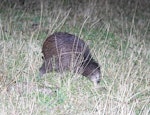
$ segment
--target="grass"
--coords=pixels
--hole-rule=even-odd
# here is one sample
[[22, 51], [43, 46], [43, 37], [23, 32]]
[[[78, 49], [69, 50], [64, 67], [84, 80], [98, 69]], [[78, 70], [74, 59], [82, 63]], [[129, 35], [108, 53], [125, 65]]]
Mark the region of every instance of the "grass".
[[[19, 7], [19, 11], [16, 5], [10, 7], [4, 2], [4, 6], [1, 5], [0, 14], [0, 83], [0, 110], [3, 115], [16, 114], [14, 115], [20, 114], [27, 115], [25, 114], [44, 115], [51, 114], [55, 115], [60, 114], [102, 115], [106, 114], [111, 115], [148, 115], [150, 112], [150, 55], [149, 47], [150, 49], [149, 32], [149, 19], [146, 11], [142, 14], [140, 8], [132, 7], [132, 12], [125, 10], [126, 6], [122, 9], [121, 5], [114, 8], [116, 4], [113, 5], [108, 1], [100, 3], [96, 1], [92, 3], [89, 2], [77, 5], [72, 7], [72, 9], [66, 9], [69, 5], [68, 1], [64, 1], [65, 7], [62, 6], [63, 2], [58, 4], [52, 3], [53, 5], [46, 9], [42, 8], [42, 4], [36, 4], [41, 7], [32, 7], [39, 10], [25, 9]], [[79, 36], [87, 42], [90, 46], [93, 57], [101, 64], [102, 78], [98, 89], [95, 89], [92, 83], [84, 77], [68, 72], [61, 74], [53, 72], [45, 75], [40, 79], [38, 75], [38, 70], [42, 63], [41, 55], [41, 50], [42, 44], [46, 37], [56, 31], [66, 31]], [[122, 10], [121, 14], [116, 14], [117, 8]], [[128, 13], [130, 14], [128, 18], [125, 17]], [[24, 6], [28, 6], [28, 0]], [[80, 1], [76, 1], [77, 4]]]

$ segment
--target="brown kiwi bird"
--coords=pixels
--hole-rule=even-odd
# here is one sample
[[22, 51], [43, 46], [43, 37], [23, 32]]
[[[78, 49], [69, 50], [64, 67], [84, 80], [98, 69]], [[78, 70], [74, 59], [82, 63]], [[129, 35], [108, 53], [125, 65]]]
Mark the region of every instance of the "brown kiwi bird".
[[66, 71], [72, 71], [75, 73], [81, 74], [86, 77], [90, 79], [94, 84], [95, 85], [97, 85], [100, 81], [101, 76], [100, 65], [93, 59], [88, 46], [85, 42], [76, 36], [65, 32], [56, 32], [51, 35], [44, 41], [42, 49], [43, 57], [43, 63], [40, 69], [39, 68], [40, 74], [40, 76], [43, 76], [43, 74], [48, 73], [53, 71], [60, 72], [60, 73]]

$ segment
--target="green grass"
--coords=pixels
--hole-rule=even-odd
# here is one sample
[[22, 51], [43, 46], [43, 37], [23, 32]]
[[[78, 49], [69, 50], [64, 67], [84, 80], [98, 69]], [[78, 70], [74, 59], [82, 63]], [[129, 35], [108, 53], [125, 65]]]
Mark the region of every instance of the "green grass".
[[[150, 31], [149, 22], [149, 18], [145, 11], [145, 15], [141, 14], [140, 8], [132, 7], [132, 13], [128, 10], [122, 9], [121, 5], [116, 7], [107, 1], [103, 4], [97, 1], [92, 3], [83, 1], [81, 5], [72, 6], [72, 9], [66, 9], [70, 2], [66, 0], [55, 5], [54, 1], [49, 8], [42, 9], [42, 4], [33, 4], [33, 11], [30, 5], [29, 8], [26, 8], [30, 3], [26, 2], [25, 8], [20, 7], [17, 9], [17, 5], [13, 7], [4, 2], [4, 6], [0, 4], [0, 83], [0, 113], [4, 115], [16, 114], [21, 114], [26, 115], [30, 114], [37, 115], [50, 115], [48, 114], [57, 115], [67, 114], [80, 115], [102, 115], [106, 114], [111, 115], [148, 115], [150, 112], [150, 53], [149, 29]], [[46, 37], [56, 31], [65, 31], [81, 37], [90, 46], [93, 57], [99, 62], [101, 66], [102, 76], [101, 81], [97, 90], [88, 79], [80, 75], [74, 74], [72, 72], [58, 73], [53, 72], [45, 75], [40, 79], [38, 70], [42, 63], [42, 56], [41, 52], [42, 44]], [[117, 8], [123, 10], [120, 14], [116, 14]], [[62, 4], [66, 4], [64, 8]], [[126, 14], [130, 14], [128, 18]], [[79, 1], [74, 2], [79, 4]]]

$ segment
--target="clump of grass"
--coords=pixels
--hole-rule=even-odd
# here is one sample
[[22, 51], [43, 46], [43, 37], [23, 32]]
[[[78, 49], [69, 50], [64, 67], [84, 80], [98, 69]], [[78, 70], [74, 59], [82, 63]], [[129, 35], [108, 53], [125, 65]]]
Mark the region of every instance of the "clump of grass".
[[[107, 0], [104, 6], [101, 4], [101, 15], [104, 19], [106, 18], [111, 19], [116, 18], [113, 20], [103, 20], [101, 23], [98, 16], [96, 18], [97, 11], [91, 11], [97, 8], [88, 3], [88, 10], [84, 5], [84, 13], [82, 12], [78, 14], [71, 10], [52, 10], [46, 9], [50, 12], [45, 13], [41, 6], [39, 11], [25, 12], [27, 11], [19, 11], [11, 7], [5, 10], [2, 9], [0, 20], [0, 66], [0, 108], [1, 114], [94, 114], [98, 115], [105, 114], [118, 115], [131, 114], [148, 115], [149, 111], [150, 79], [149, 80], [150, 70], [150, 61], [149, 42], [145, 41], [148, 35], [149, 25], [144, 32], [136, 28], [136, 22], [134, 22], [135, 16], [133, 16], [132, 21], [126, 22], [124, 15], [120, 21], [120, 17], [113, 17], [113, 10], [109, 13], [109, 7], [111, 11], [112, 7]], [[42, 78], [38, 78], [39, 74], [38, 69], [42, 63], [41, 45], [43, 40], [47, 36], [55, 31], [61, 31], [61, 30], [76, 34], [86, 41], [89, 40], [92, 54], [97, 59], [101, 66], [102, 77], [99, 89], [94, 89], [92, 83], [83, 76], [67, 72], [62, 74], [56, 73], [51, 73], [47, 74]], [[116, 21], [115, 19], [119, 20], [118, 25], [115, 25]], [[104, 12], [105, 11], [110, 14], [104, 16]], [[94, 15], [96, 16], [94, 23], [92, 20]], [[99, 24], [103, 24], [101, 28], [98, 27]], [[119, 27], [118, 31], [112, 31]], [[96, 2], [93, 2], [94, 6], [96, 6]], [[144, 25], [148, 23], [146, 19]], [[78, 10], [82, 9], [80, 5]], [[144, 35], [143, 39], [139, 38]], [[55, 8], [59, 8], [56, 4]], [[120, 23], [122, 26], [118, 27]], [[89, 12], [90, 8], [91, 12]]]

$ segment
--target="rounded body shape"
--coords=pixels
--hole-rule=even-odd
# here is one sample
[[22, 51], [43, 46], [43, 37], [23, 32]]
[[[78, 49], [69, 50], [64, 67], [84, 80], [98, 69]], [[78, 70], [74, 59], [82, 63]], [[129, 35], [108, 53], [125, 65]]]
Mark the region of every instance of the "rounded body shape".
[[93, 59], [88, 46], [86, 45], [84, 41], [80, 39], [76, 36], [68, 33], [58, 32], [51, 35], [47, 38], [43, 44], [42, 52], [44, 56], [43, 57], [43, 63], [40, 69], [39, 68], [40, 74], [40, 76], [43, 76], [43, 74], [54, 71], [59, 72], [63, 72], [67, 70], [71, 71], [75, 73], [81, 74], [86, 77], [88, 78], [96, 84], [100, 82], [101, 73], [99, 64]]

